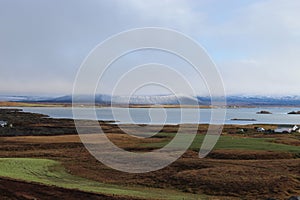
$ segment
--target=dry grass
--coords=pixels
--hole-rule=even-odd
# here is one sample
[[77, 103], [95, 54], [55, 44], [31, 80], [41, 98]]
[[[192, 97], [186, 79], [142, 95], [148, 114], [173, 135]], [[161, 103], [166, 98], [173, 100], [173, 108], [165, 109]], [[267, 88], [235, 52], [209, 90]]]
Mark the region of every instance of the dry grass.
[[[87, 151], [80, 142], [78, 136], [74, 135], [67, 136], [47, 136], [5, 137], [0, 139], [0, 157], [34, 157], [54, 159], [62, 162], [63, 164], [71, 174], [81, 176], [96, 181], [112, 184], [118, 184], [124, 186], [131, 186], [138, 185], [148, 187], [171, 189], [175, 189], [180, 191], [217, 196], [221, 199], [238, 197], [245, 199], [260, 199], [270, 197], [275, 197], [283, 199], [300, 193], [300, 159], [295, 159], [289, 153], [277, 153], [265, 151], [218, 150], [213, 152], [209, 158], [199, 160], [197, 152], [189, 151], [180, 159], [166, 168], [158, 171], [144, 174], [129, 174], [113, 170], [105, 166], [93, 158]], [[120, 134], [110, 134], [109, 138], [124, 148], [136, 148], [135, 140], [128, 140], [128, 136]], [[163, 140], [160, 137], [153, 140]]]
[[[166, 168], [153, 172], [142, 174], [130, 174], [117, 171], [105, 166], [90, 155], [81, 142], [78, 135], [42, 136], [0, 137], [0, 157], [15, 158], [42, 158], [60, 161], [69, 173], [103, 183], [134, 187], [139, 186], [175, 190], [203, 195], [208, 195], [214, 199], [266, 199], [270, 197], [276, 197], [276, 199], [286, 199], [291, 196], [300, 194], [300, 159], [292, 152], [288, 152], [289, 148], [297, 149], [299, 145], [299, 135], [289, 135], [265, 134], [257, 133], [252, 125], [244, 126], [227, 125], [224, 129], [224, 139], [221, 145], [222, 149], [216, 149], [206, 159], [199, 159], [197, 149], [188, 151], [178, 160]], [[164, 126], [159, 135], [153, 138], [142, 139], [124, 134], [118, 126], [106, 123], [99, 122], [109, 139], [122, 148], [135, 151], [148, 151], [154, 149], [146, 147], [146, 143], [161, 143], [170, 139], [178, 129], [178, 126]], [[42, 119], [37, 115], [20, 115], [13, 113], [11, 120], [16, 120], [21, 125], [14, 128], [20, 132], [28, 131], [43, 127], [41, 134], [50, 134], [54, 127], [60, 130], [70, 130], [74, 125], [70, 121], [64, 120]], [[285, 144], [286, 149], [282, 151], [269, 151], [267, 147], [258, 151], [256, 148], [259, 142], [266, 138], [273, 140], [272, 146], [281, 147], [278, 143]], [[251, 146], [242, 150], [237, 148], [232, 149], [223, 147], [235, 147], [234, 141], [240, 141], [245, 140], [247, 145], [247, 138], [250, 138]], [[207, 130], [207, 125], [199, 125], [198, 134], [200, 139]], [[158, 127], [152, 126], [142, 126], [143, 133], [150, 132]], [[131, 132], [139, 133], [132, 125], [123, 125]], [[192, 130], [190, 125], [185, 125], [184, 129], [187, 134]], [[237, 134], [240, 128], [248, 129], [247, 133]], [[97, 135], [89, 134], [91, 142]], [[269, 144], [265, 142], [258, 145]], [[2, 115], [7, 117], [7, 112]], [[27, 124], [23, 122], [29, 120]], [[268, 128], [274, 126], [264, 126]]]

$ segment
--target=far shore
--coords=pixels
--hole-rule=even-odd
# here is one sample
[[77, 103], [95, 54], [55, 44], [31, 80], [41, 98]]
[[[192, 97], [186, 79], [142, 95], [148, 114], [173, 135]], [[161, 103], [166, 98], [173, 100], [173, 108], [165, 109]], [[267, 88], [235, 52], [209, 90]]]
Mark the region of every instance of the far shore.
[[[100, 108], [103, 107], [113, 107], [128, 108], [126, 107], [135, 108], [161, 108], [159, 107], [168, 108], [212, 108], [212, 106], [208, 105], [201, 105], [197, 106], [191, 105], [149, 105], [145, 104], [137, 105], [138, 104], [130, 105], [126, 105], [118, 104], [120, 105], [114, 104], [116, 105], [104, 104], [96, 104], [94, 105], [90, 104], [86, 104], [82, 103], [84, 104], [77, 104], [74, 106], [79, 107], [91, 107], [95, 106]], [[44, 102], [0, 102], [0, 107], [71, 107], [74, 105], [71, 103], [62, 103]]]
[[[77, 104], [74, 106], [79, 107], [98, 107], [96, 108], [106, 107], [135, 108], [198, 108], [202, 109], [219, 108], [224, 108], [224, 107], [233, 109], [236, 108], [246, 108], [267, 107], [300, 107], [300, 104], [299, 106], [291, 105], [229, 105], [220, 107], [216, 106], [208, 105], [201, 105], [197, 106], [191, 105], [162, 105], [156, 104], [158, 105], [144, 104], [133, 104], [129, 105], [117, 104], [112, 105], [108, 104], [98, 104], [92, 105], [94, 104], [81, 103], [83, 104]], [[44, 102], [16, 102], [0, 101], [0, 107], [71, 107], [74, 105], [71, 103], [66, 103]]]

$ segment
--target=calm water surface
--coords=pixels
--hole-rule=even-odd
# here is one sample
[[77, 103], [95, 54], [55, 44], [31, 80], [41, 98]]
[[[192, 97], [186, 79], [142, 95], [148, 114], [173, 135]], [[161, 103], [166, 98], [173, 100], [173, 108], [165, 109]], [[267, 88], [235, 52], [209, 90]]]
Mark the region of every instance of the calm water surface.
[[[117, 123], [132, 123], [132, 122], [140, 124], [169, 124], [192, 123], [198, 123], [202, 124], [210, 122], [211, 114], [211, 109], [200, 109], [198, 119], [195, 117], [195, 109], [188, 108], [184, 108], [185, 117], [183, 121], [181, 117], [181, 108], [168, 108], [163, 110], [159, 108], [132, 108], [128, 109], [124, 108], [96, 108], [96, 113], [98, 120], [110, 120], [117, 121]], [[300, 108], [290, 107], [258, 107], [256, 108], [230, 108], [226, 110], [225, 124], [256, 124], [260, 123], [269, 124], [300, 124], [300, 115], [289, 115], [286, 113], [293, 111], [299, 111]], [[53, 107], [49, 108], [45, 107], [22, 107], [23, 111], [48, 115], [53, 118], [73, 118], [72, 108], [58, 107]], [[91, 108], [77, 108], [81, 113], [81, 119], [92, 119], [93, 109]], [[274, 114], [255, 114], [263, 109], [271, 112]], [[230, 120], [235, 118], [236, 119], [254, 119], [257, 121]], [[125, 116], [129, 112], [131, 119]]]

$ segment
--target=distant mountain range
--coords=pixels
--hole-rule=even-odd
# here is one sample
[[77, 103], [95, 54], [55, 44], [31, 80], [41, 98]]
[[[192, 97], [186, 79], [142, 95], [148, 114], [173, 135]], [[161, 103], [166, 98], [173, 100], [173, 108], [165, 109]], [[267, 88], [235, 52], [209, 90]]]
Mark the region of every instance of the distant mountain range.
[[[236, 105], [237, 106], [300, 106], [300, 96], [284, 96], [280, 97], [268, 96], [227, 96], [226, 99], [227, 105], [232, 106]], [[197, 97], [201, 102], [205, 102], [209, 104], [210, 104], [210, 97]]]
[[34, 96], [24, 96], [8, 95], [0, 95], [0, 101], [4, 101], [19, 102], [36, 102], [40, 101], [49, 100], [53, 98], [54, 97], [50, 97]]
[[[130, 104], [143, 105], [161, 104], [170, 105], [175, 105], [182, 104], [189, 105], [193, 104], [197, 102], [201, 105], [210, 105], [211, 101], [210, 97], [203, 97], [199, 96], [195, 97], [184, 95], [158, 95], [130, 96], [132, 97], [124, 96], [114, 96], [98, 94], [99, 95], [95, 95], [95, 102], [98, 104], [127, 104], [128, 101]], [[227, 105], [232, 106], [236, 105], [237, 106], [300, 106], [300, 96], [285, 96], [281, 97], [265, 96], [226, 96]], [[72, 103], [72, 95], [68, 95], [54, 98], [52, 97], [28, 96], [18, 96], [0, 95], [0, 101], [25, 102], [38, 102], [61, 103]], [[91, 103], [92, 96], [84, 95], [80, 95], [76, 97], [76, 102], [85, 103]]]
[[[176, 105], [181, 104], [190, 105], [198, 103], [200, 103], [198, 99], [190, 96], [180, 95], [177, 96], [173, 95], [164, 95], [134, 96], [128, 97], [130, 96], [120, 96], [100, 95], [95, 95], [95, 103], [102, 104], [124, 104], [147, 105], [161, 104], [168, 105]], [[45, 100], [43, 101], [49, 102], [64, 103], [68, 103], [72, 102], [72, 96], [70, 95], [66, 95], [68, 96], [64, 96], [56, 98]], [[79, 103], [94, 103], [90, 101], [93, 100], [93, 96], [84, 95], [80, 95], [75, 97], [75, 101]]]

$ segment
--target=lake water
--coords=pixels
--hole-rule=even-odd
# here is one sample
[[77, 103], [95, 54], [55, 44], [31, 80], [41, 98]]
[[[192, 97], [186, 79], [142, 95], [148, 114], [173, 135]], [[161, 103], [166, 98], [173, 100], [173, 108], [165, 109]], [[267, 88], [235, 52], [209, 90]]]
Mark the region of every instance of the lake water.
[[[184, 121], [182, 118], [181, 113], [182, 113], [180, 108], [168, 108], [163, 110], [160, 108], [132, 108], [128, 109], [124, 108], [97, 108], [96, 113], [98, 120], [102, 120], [117, 121], [117, 123], [158, 124], [169, 124], [192, 123], [206, 124], [210, 122], [211, 114], [211, 109], [202, 109], [198, 110], [199, 117], [195, 117], [195, 109], [188, 108], [184, 108]], [[286, 113], [293, 111], [299, 111], [300, 108], [290, 107], [258, 107], [256, 108], [230, 108], [226, 110], [225, 124], [261, 124], [259, 123], [268, 124], [300, 124], [300, 115], [289, 115]], [[45, 107], [22, 107], [23, 111], [48, 115], [53, 118], [73, 118], [72, 108], [58, 107], [53, 107], [49, 108]], [[80, 113], [80, 119], [93, 119], [92, 115], [94, 112], [92, 108], [77, 108]], [[274, 114], [255, 114], [262, 110], [266, 110]], [[257, 121], [232, 120], [230, 119], [254, 119]], [[130, 120], [127, 115], [128, 111], [131, 118]]]

